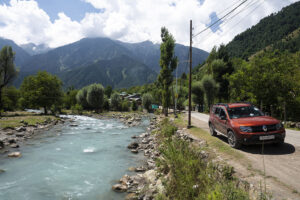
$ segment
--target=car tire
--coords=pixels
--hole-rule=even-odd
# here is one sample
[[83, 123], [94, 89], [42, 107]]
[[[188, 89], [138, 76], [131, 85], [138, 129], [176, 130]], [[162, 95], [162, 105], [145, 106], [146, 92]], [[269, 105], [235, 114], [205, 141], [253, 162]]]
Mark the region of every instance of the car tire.
[[211, 136], [216, 136], [217, 134], [217, 132], [216, 132], [213, 124], [211, 123], [210, 122], [209, 127]]
[[238, 140], [234, 132], [232, 131], [228, 131], [228, 144], [232, 147], [236, 149], [240, 148], [241, 146], [241, 144]]

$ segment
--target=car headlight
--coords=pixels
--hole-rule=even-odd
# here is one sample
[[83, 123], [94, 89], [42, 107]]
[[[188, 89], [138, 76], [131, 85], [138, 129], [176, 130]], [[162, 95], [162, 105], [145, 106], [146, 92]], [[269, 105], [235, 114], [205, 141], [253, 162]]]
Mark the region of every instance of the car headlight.
[[276, 130], [279, 130], [283, 128], [283, 124], [281, 122], [277, 124], [276, 125]]
[[243, 132], [252, 132], [252, 128], [249, 126], [240, 126], [240, 130]]

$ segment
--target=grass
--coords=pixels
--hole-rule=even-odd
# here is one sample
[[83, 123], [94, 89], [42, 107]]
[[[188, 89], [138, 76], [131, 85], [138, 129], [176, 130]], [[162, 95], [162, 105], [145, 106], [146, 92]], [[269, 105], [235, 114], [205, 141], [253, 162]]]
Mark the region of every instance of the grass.
[[[242, 160], [247, 161], [244, 155], [237, 150], [236, 150], [232, 148], [225, 142], [216, 137], [211, 136], [208, 132], [200, 128], [196, 127], [193, 127], [187, 130], [192, 135], [197, 137], [198, 138], [206, 141], [209, 147], [211, 147], [219, 152], [227, 155], [234, 159], [239, 160], [244, 159]], [[182, 115], [179, 115], [177, 119], [174, 120], [174, 122], [177, 126], [183, 128], [184, 126], [185, 128], [187, 123], [186, 120], [184, 120]]]
[[6, 128], [11, 127], [9, 128], [14, 128], [22, 126], [27, 123], [29, 125], [35, 125], [46, 122], [46, 121], [58, 119], [54, 116], [46, 115], [39, 115], [26, 112], [16, 112], [10, 113], [12, 112], [8, 113], [5, 113], [1, 119], [0, 117], [0, 128]]
[[233, 175], [234, 172], [232, 167], [226, 166], [222, 167], [222, 171], [217, 164], [210, 162], [210, 159], [204, 159], [201, 155], [203, 148], [192, 146], [191, 143], [172, 137], [177, 129], [177, 128], [168, 121], [166, 118], [160, 125], [160, 130], [157, 137], [160, 139], [160, 152], [162, 156], [157, 162], [157, 165], [160, 172], [169, 175], [163, 181], [165, 188], [165, 193], [156, 195], [156, 200], [169, 199], [181, 200], [190, 199], [204, 200], [208, 199], [213, 200], [229, 199], [227, 200], [244, 199], [249, 199], [249, 192], [237, 186], [237, 181]]

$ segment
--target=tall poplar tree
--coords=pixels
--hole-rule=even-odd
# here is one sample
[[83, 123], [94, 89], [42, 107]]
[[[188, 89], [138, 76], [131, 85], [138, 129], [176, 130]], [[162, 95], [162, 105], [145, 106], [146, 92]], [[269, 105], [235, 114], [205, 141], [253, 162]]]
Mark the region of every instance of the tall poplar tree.
[[0, 54], [0, 114], [3, 107], [2, 98], [2, 89], [6, 86], [13, 81], [13, 79], [17, 76], [17, 72], [15, 68], [14, 62], [15, 54], [10, 46], [4, 46], [1, 51]]
[[175, 57], [174, 52], [175, 44], [175, 40], [174, 38], [165, 27], [161, 27], [161, 36], [162, 42], [160, 46], [161, 55], [160, 58], [160, 64], [161, 68], [160, 73], [158, 77], [158, 81], [160, 84], [162, 92], [162, 99], [163, 111], [166, 117], [167, 115], [168, 117], [168, 109], [170, 105], [171, 99], [171, 94], [170, 87], [172, 83], [173, 79], [173, 77], [172, 72], [176, 69], [177, 65], [177, 57]]

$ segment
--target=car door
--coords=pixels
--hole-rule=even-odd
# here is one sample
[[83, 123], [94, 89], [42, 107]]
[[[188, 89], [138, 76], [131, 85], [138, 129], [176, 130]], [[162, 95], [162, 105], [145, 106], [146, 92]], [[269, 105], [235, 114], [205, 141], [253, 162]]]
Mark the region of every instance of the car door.
[[214, 117], [213, 122], [214, 128], [219, 131], [219, 117], [220, 107], [216, 107], [213, 113]]
[[225, 112], [224, 108], [220, 108], [220, 110], [219, 115], [217, 121], [218, 119], [218, 131], [225, 135], [227, 135], [227, 119], [226, 110]]

